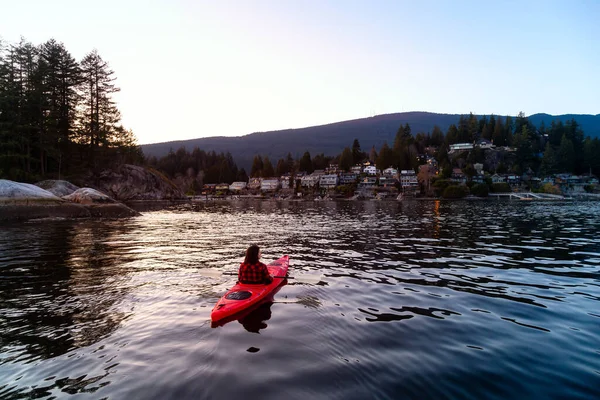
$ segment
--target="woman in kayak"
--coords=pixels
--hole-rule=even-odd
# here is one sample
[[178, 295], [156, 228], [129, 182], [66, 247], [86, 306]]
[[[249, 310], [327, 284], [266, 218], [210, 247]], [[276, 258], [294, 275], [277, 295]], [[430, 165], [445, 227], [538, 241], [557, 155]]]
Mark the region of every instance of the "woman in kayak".
[[266, 265], [259, 261], [261, 255], [259, 247], [256, 245], [252, 245], [247, 249], [244, 262], [240, 265], [238, 273], [238, 282], [245, 284], [267, 284], [271, 283], [273, 279], [270, 275]]

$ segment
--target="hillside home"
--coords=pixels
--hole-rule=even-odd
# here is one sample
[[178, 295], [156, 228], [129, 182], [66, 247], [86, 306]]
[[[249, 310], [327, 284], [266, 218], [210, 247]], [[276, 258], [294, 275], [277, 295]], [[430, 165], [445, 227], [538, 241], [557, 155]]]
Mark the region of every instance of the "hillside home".
[[377, 169], [375, 165], [369, 165], [364, 168], [363, 172], [369, 175], [377, 175]]
[[473, 144], [471, 143], [456, 143], [458, 144], [454, 144], [450, 145], [450, 149], [449, 154], [452, 153], [460, 151], [468, 150], [472, 150], [473, 148]]
[[260, 191], [275, 191], [280, 188], [280, 184], [279, 179], [275, 178], [267, 178], [262, 180], [260, 189], [262, 190]]
[[339, 180], [340, 184], [351, 184], [356, 183], [357, 179], [358, 178], [356, 173], [341, 173], [339, 177]]
[[216, 185], [215, 188], [216, 191], [227, 192], [229, 189], [229, 184], [225, 183], [220, 183]]
[[479, 163], [475, 163], [473, 166], [476, 171], [476, 172], [478, 175], [482, 175], [483, 173], [483, 164]]
[[328, 168], [324, 169], [327, 174], [337, 174], [341, 172], [341, 171], [338, 164], [330, 163], [332, 164], [329, 164]]
[[353, 174], [358, 174], [362, 173], [362, 166], [360, 165], [356, 165], [352, 167], [351, 166], [350, 172], [355, 173]]
[[390, 167], [383, 170], [383, 175], [391, 177], [394, 177], [398, 175], [398, 171], [396, 168]]
[[460, 184], [465, 184], [467, 181], [466, 175], [464, 174], [460, 168], [454, 168], [452, 172], [451, 179], [452, 182]]
[[483, 138], [479, 140], [478, 140], [476, 144], [476, 146], [482, 149], [490, 149], [494, 147], [495, 147], [491, 141]]
[[381, 175], [379, 179], [379, 186], [381, 186], [387, 188], [393, 187], [397, 181], [395, 177], [387, 175]]
[[338, 182], [338, 176], [335, 174], [330, 174], [326, 175], [321, 175], [320, 177], [319, 184], [320, 188], [334, 188], [337, 186]]
[[234, 182], [230, 185], [229, 186], [229, 190], [238, 192], [243, 190], [246, 189], [248, 183], [239, 181], [238, 182]]
[[377, 179], [376, 177], [368, 176], [361, 180], [358, 186], [360, 190], [361, 189], [374, 188], [377, 184]]

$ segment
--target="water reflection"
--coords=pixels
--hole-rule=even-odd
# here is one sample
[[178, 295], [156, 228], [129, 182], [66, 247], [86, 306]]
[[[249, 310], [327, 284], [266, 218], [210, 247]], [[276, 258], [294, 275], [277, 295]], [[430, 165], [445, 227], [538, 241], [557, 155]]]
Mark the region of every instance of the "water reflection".
[[[1, 226], [0, 233], [0, 352], [1, 398], [56, 397], [72, 392], [88, 398], [233, 398], [243, 394], [249, 398], [280, 398], [282, 386], [288, 398], [397, 398], [399, 392], [408, 398], [598, 398], [600, 319], [600, 206], [596, 203], [451, 202], [439, 201], [292, 202], [240, 200], [227, 202], [181, 203], [125, 221], [58, 221]], [[272, 299], [220, 329], [210, 329], [210, 309], [234, 282], [233, 277], [209, 278], [198, 273], [202, 268], [236, 271], [247, 244], [258, 242], [267, 261], [291, 254], [291, 275], [318, 274], [325, 277], [316, 285], [289, 283]]]
[[255, 310], [243, 317], [238, 319], [238, 322], [243, 326], [246, 331], [253, 333], [258, 333], [262, 329], [266, 329], [268, 325], [266, 323], [271, 317], [271, 307], [274, 302], [267, 302], [262, 304]]
[[62, 222], [49, 224], [31, 223], [18, 227], [13, 225], [11, 233], [27, 232], [27, 241], [20, 246], [15, 246], [13, 241], [7, 236], [0, 237], [0, 253], [2, 257], [0, 287], [0, 363], [50, 358], [64, 354], [75, 348], [87, 346], [111, 334], [128, 315], [123, 312], [115, 310], [114, 306], [119, 303], [128, 292], [127, 287], [122, 285], [114, 286], [106, 283], [115, 278], [115, 271], [128, 257], [118, 254], [111, 254], [106, 243], [114, 234], [127, 234], [126, 224], [109, 229], [103, 225], [96, 225], [89, 222]]

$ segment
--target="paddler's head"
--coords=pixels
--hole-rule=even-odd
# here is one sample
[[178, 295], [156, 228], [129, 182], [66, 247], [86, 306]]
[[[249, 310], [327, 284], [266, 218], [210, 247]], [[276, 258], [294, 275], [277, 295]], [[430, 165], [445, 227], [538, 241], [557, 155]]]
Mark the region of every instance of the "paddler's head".
[[245, 263], [252, 264], [254, 264], [258, 262], [260, 257], [260, 248], [256, 245], [252, 245], [247, 249], [245, 259]]

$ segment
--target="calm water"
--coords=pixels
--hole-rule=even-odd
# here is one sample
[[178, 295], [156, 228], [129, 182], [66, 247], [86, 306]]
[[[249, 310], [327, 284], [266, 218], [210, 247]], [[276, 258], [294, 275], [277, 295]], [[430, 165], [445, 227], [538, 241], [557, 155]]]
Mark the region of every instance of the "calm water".
[[[373, 201], [304, 203], [248, 202], [215, 203], [144, 212], [140, 217], [122, 221], [40, 221], [0, 226], [0, 399], [41, 398], [136, 399], [356, 399], [600, 399], [600, 204], [591, 202], [555, 203], [517, 202], [418, 202], [390, 203]], [[320, 284], [301, 284], [292, 280], [268, 303], [246, 318], [212, 329], [208, 318], [215, 301], [234, 283], [235, 277], [207, 278], [200, 273], [205, 268], [235, 271], [249, 242], [261, 244], [266, 262], [289, 253], [291, 275], [323, 273]]]

